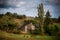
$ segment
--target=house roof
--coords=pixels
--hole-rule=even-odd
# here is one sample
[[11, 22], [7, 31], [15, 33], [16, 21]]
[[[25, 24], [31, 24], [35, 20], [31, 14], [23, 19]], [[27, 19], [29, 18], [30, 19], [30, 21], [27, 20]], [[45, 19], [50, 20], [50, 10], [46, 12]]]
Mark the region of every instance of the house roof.
[[[37, 24], [27, 23], [29, 24], [25, 24], [20, 27], [20, 30], [24, 30], [26, 26], [30, 27], [33, 26], [36, 28], [39, 28], [38, 24]], [[33, 28], [34, 27], [32, 27], [32, 28]]]

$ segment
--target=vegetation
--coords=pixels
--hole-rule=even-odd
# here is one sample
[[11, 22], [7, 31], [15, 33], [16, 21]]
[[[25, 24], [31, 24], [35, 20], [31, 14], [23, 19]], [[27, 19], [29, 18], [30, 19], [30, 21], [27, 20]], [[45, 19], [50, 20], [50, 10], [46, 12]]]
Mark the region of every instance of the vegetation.
[[[24, 40], [34, 40], [32, 39], [37, 40], [59, 40], [60, 32], [60, 17], [56, 18], [51, 18], [50, 12], [48, 10], [45, 16], [44, 18], [44, 13], [43, 4], [40, 4], [38, 10], [38, 17], [33, 18], [35, 17], [28, 17], [25, 15], [19, 15], [16, 13], [12, 13], [8, 12], [4, 14], [0, 14], [0, 40], [21, 40], [19, 39]], [[29, 32], [31, 33], [27, 34], [21, 34], [22, 30], [21, 32], [21, 27], [22, 29], [26, 30], [24, 29], [25, 27], [26, 25], [30, 24], [31, 23], [35, 26], [35, 30]], [[28, 29], [27, 28], [27, 30], [28, 30]], [[41, 36], [42, 35], [44, 36]], [[24, 27], [24, 28], [23, 28], [23, 27]]]
[[0, 40], [59, 40], [60, 38], [60, 37], [56, 36], [44, 36], [34, 35], [32, 36], [33, 35], [29, 35], [27, 34], [28, 35], [21, 34], [17, 35], [19, 34], [14, 34], [8, 33], [1, 31], [0, 32]]
[[42, 2], [40, 6], [39, 4], [38, 13], [39, 21], [40, 31], [43, 36], [44, 29], [43, 28], [44, 21], [43, 23], [44, 19], [44, 12], [43, 5]]
[[51, 18], [50, 13], [51, 12], [47, 11], [46, 16], [44, 22], [44, 27], [45, 33], [49, 33], [49, 35], [51, 35], [49, 31], [49, 25], [51, 21], [50, 16]]

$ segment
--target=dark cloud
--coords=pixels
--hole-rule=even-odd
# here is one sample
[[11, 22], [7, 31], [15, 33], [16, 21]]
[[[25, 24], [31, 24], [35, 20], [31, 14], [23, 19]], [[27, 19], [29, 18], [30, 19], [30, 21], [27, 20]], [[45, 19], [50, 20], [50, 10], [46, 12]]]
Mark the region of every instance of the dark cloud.
[[56, 16], [56, 17], [60, 16], [60, 5], [58, 6], [54, 5], [56, 6], [52, 6], [54, 7], [54, 13]]
[[0, 8], [11, 8], [9, 7], [14, 8], [16, 8], [16, 6], [11, 5], [7, 5], [3, 4], [3, 6], [1, 3]]
[[0, 0], [0, 8], [4, 8], [13, 7], [15, 6], [9, 4], [9, 2], [8, 4], [9, 0]]
[[[38, 1], [36, 0], [0, 0], [0, 8], [10, 8], [8, 7], [14, 8], [24, 6], [28, 5], [27, 6], [31, 5], [32, 7], [32, 3], [34, 5], [38, 3]], [[26, 4], [25, 5], [25, 3], [26, 3]]]
[[[48, 7], [51, 12], [52, 16], [58, 18], [56, 17], [60, 16], [60, 0], [44, 0], [43, 2], [45, 6], [48, 6]], [[49, 7], [49, 6], [53, 6], [50, 8]], [[46, 8], [46, 9], [47, 9], [48, 8]]]
[[0, 0], [0, 5], [6, 5], [8, 1], [9, 0]]
[[43, 2], [49, 5], [60, 5], [60, 0], [46, 0]]
[[[4, 7], [4, 8], [7, 8], [7, 7], [17, 7], [17, 6], [20, 6], [21, 4], [24, 4], [24, 2], [21, 2], [21, 1], [26, 1], [29, 4], [28, 1], [33, 2], [34, 3], [34, 1], [36, 1], [36, 0], [0, 0], [0, 6], [2, 8]], [[45, 5], [60, 5], [60, 0], [37, 0], [44, 3]], [[19, 4], [20, 4], [20, 5]]]
[[11, 7], [14, 8], [22, 5], [26, 2], [19, 0], [0, 0], [0, 8], [7, 8]]

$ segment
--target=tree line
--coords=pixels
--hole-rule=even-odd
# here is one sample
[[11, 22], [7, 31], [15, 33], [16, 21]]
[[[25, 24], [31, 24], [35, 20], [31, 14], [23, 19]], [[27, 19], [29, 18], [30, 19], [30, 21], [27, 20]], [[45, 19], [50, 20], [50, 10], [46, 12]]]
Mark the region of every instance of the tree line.
[[26, 15], [19, 15], [16, 13], [14, 13], [8, 12], [4, 14], [0, 14], [0, 18], [2, 18], [4, 16], [11, 16], [9, 17], [14, 18], [21, 19], [26, 18]]

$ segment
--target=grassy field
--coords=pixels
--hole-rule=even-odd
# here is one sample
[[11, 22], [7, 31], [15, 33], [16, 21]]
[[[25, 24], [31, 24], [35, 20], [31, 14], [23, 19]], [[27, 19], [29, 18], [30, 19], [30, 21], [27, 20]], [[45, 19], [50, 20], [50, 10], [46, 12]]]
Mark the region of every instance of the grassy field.
[[17, 34], [8, 33], [1, 31], [0, 32], [0, 40], [60, 40], [60, 37], [54, 36], [45, 36], [33, 35], [29, 35]]

